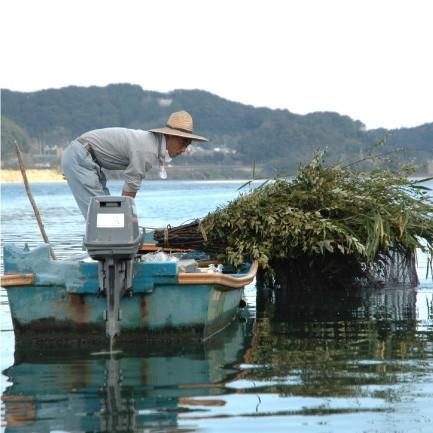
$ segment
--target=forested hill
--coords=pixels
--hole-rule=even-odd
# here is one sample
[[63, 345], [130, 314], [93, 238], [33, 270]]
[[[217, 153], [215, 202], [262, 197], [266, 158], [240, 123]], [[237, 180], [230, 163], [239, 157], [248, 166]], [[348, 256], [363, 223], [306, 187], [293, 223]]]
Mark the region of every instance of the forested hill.
[[318, 112], [305, 115], [294, 114], [287, 110], [273, 110], [266, 108], [259, 108], [230, 101], [202, 90], [177, 90], [167, 93], [161, 93], [143, 90], [139, 85], [115, 84], [104, 87], [70, 87], [27, 93], [2, 90], [2, 162], [13, 156], [13, 140], [18, 139], [25, 152], [47, 152], [51, 149], [65, 146], [71, 139], [88, 130], [105, 127], [116, 126], [145, 129], [163, 126], [171, 112], [184, 109], [190, 112], [194, 119], [196, 132], [209, 137], [210, 143], [194, 147], [194, 151], [186, 157], [179, 158], [179, 163], [228, 165], [239, 164], [251, 166], [253, 161], [268, 174], [279, 171], [292, 172], [297, 163], [310, 158], [314, 150], [327, 147], [331, 159], [342, 160], [354, 160], [365, 157], [378, 142], [387, 137], [387, 149], [406, 147], [412, 150], [402, 154], [404, 158], [415, 158], [423, 165], [433, 160], [433, 122], [418, 127], [388, 131], [384, 129], [366, 130], [361, 121], [332, 112]]

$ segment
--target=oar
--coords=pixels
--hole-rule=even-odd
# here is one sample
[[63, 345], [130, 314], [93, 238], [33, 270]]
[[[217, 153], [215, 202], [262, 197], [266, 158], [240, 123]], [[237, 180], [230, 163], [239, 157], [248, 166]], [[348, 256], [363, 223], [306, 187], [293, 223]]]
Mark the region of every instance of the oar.
[[38, 208], [33, 198], [32, 192], [31, 192], [24, 165], [22, 156], [21, 151], [17, 142], [15, 140], [16, 151], [20, 168], [24, 183], [26, 191], [34, 212], [39, 228], [43, 238], [44, 242], [50, 246], [50, 253], [53, 260], [56, 260], [56, 257], [52, 248], [50, 244], [42, 222]]

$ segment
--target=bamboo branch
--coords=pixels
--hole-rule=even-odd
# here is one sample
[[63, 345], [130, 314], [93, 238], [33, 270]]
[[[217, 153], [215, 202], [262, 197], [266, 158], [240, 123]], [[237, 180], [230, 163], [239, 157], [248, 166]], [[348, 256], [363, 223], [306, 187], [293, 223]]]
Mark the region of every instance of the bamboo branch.
[[17, 142], [15, 142], [16, 151], [20, 168], [24, 183], [26, 191], [34, 212], [41, 234], [43, 238], [44, 242], [50, 246], [50, 253], [53, 260], [56, 260], [56, 257], [52, 248], [50, 244], [42, 222], [38, 208], [32, 194], [27, 177], [26, 171], [24, 165], [22, 156], [21, 151]]

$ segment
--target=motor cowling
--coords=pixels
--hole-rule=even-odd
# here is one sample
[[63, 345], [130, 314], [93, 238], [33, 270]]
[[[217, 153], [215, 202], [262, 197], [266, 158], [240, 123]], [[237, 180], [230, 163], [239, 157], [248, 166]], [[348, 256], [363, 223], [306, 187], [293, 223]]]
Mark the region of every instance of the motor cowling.
[[90, 202], [86, 222], [86, 232], [84, 241], [84, 245], [91, 257], [97, 260], [101, 260], [108, 257], [125, 258], [133, 258], [137, 253], [142, 241], [142, 235], [139, 230], [138, 221], [134, 200], [130, 197], [122, 196], [102, 196], [100, 197], [93, 197]]
[[86, 223], [86, 232], [84, 240], [84, 244], [91, 258], [98, 260], [98, 273], [100, 294], [107, 297], [105, 316], [106, 322], [106, 334], [111, 338], [120, 333], [120, 323], [121, 318], [120, 299], [127, 293], [132, 294], [131, 290], [133, 279], [133, 262], [142, 242], [142, 233], [140, 233], [134, 200], [130, 197], [122, 196], [101, 196], [92, 198], [89, 205]]

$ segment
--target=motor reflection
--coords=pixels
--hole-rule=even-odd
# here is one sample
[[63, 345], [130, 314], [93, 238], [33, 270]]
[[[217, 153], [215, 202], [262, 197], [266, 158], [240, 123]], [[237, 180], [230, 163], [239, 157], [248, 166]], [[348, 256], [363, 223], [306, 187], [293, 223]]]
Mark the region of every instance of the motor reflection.
[[58, 352], [54, 349], [27, 350], [22, 347], [16, 349], [14, 365], [4, 371], [10, 383], [3, 397], [5, 409], [5, 432], [85, 431], [134, 432], [146, 429], [176, 429], [178, 414], [192, 410], [194, 403], [199, 406], [201, 396], [214, 396], [207, 404], [225, 404], [218, 396], [224, 393], [224, 384], [236, 377], [239, 372], [238, 365], [242, 362], [251, 337], [251, 319], [243, 323], [236, 321], [229, 327], [206, 342], [189, 345], [166, 343], [139, 344], [120, 353], [112, 354], [84, 349]]

